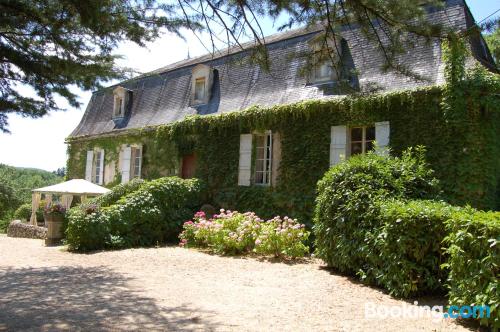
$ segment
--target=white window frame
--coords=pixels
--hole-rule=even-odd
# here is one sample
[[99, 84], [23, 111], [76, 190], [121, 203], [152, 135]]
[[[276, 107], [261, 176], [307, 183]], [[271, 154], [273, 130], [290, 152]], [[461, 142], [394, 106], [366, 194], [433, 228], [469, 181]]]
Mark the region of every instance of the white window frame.
[[[204, 76], [200, 77], [195, 78], [194, 83], [194, 102], [197, 103], [203, 103], [206, 98], [206, 88], [207, 78]], [[198, 82], [202, 80], [203, 81], [203, 85], [201, 93], [201, 99], [197, 94], [197, 92]]]
[[[349, 127], [348, 134], [348, 151], [349, 156], [352, 156], [352, 144], [355, 143], [361, 143], [362, 149], [361, 155], [362, 154], [367, 153], [366, 148], [367, 143], [372, 143], [372, 149], [368, 151], [372, 151], [374, 150], [374, 146], [373, 145], [376, 140], [375, 123], [374, 125], [362, 126], [357, 126]], [[362, 129], [362, 137], [361, 141], [352, 141], [352, 130], [354, 129]], [[370, 140], [366, 139], [366, 132], [368, 128], [373, 128], [375, 135], [374, 139]]]
[[114, 97], [114, 109], [113, 116], [116, 117], [122, 117], [124, 114], [124, 104], [123, 97], [116, 95]]
[[[133, 159], [130, 164], [130, 177], [131, 179], [136, 178], [141, 178], [142, 164], [142, 146], [136, 146], [132, 145], [131, 148], [133, 149], [132, 152]], [[138, 165], [137, 163], [138, 160]]]
[[[254, 136], [264, 136], [264, 146], [260, 147], [256, 145], [255, 150], [256, 154], [255, 155], [256, 157], [254, 161], [255, 168], [254, 173], [254, 184], [264, 186], [270, 186], [272, 181], [272, 176], [273, 144], [273, 140], [272, 133], [269, 129], [263, 133], [255, 133]], [[258, 153], [258, 149], [264, 149], [263, 158], [261, 159], [257, 158]], [[259, 161], [262, 161], [263, 169], [258, 171], [257, 166]], [[262, 173], [262, 182], [257, 182], [257, 174]]]
[[102, 183], [101, 175], [103, 178], [104, 174], [104, 170], [102, 169], [101, 171], [101, 167], [103, 167], [103, 163], [104, 164], [102, 160], [103, 156], [103, 150], [101, 149], [97, 149], [99, 150], [94, 150], [93, 164], [92, 167], [92, 182], [96, 184]]

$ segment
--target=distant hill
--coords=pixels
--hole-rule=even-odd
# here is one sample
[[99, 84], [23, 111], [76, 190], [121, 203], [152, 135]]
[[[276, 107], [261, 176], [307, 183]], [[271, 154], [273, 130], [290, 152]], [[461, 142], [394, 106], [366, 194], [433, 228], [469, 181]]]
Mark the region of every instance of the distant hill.
[[37, 188], [55, 184], [63, 181], [63, 177], [57, 175], [51, 172], [39, 169], [29, 168], [14, 167], [2, 164], [0, 164], [0, 183], [1, 183], [12, 188], [17, 199], [22, 202], [25, 203], [31, 202], [31, 190]]

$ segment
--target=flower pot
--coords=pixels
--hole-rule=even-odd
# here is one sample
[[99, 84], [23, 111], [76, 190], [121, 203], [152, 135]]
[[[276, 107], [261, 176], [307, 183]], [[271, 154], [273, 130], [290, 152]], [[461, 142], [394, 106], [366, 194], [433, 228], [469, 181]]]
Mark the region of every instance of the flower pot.
[[60, 244], [62, 237], [62, 226], [64, 219], [64, 215], [60, 213], [45, 213], [44, 217], [47, 223], [47, 236], [44, 243], [48, 246], [56, 245]]

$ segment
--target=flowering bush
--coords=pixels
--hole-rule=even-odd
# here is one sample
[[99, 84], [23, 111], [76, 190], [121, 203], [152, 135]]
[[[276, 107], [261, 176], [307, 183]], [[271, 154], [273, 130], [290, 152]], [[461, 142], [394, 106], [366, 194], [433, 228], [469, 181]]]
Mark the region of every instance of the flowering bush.
[[51, 203], [46, 206], [45, 207], [45, 213], [50, 214], [60, 214], [64, 215], [66, 211], [66, 208], [60, 203]]
[[180, 246], [206, 247], [217, 253], [226, 254], [240, 254], [253, 251], [259, 254], [292, 257], [302, 257], [308, 253], [308, 248], [305, 244], [310, 233], [304, 230], [304, 226], [294, 220], [287, 217], [281, 218], [279, 216], [267, 221], [263, 221], [253, 212], [242, 213], [235, 211], [226, 211], [221, 209], [219, 214], [208, 219], [203, 211], [197, 212], [192, 220], [185, 222], [183, 226], [183, 231], [180, 235]]
[[305, 230], [305, 224], [299, 224], [297, 220], [286, 217], [282, 219], [278, 216], [268, 221], [262, 225], [260, 234], [255, 241], [255, 252], [267, 255], [297, 257], [304, 257], [308, 252], [309, 248], [305, 243], [310, 233]]

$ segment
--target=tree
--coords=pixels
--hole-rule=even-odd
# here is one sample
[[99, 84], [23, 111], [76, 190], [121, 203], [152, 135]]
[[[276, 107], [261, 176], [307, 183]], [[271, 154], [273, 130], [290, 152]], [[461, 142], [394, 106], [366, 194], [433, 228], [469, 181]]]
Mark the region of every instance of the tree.
[[[50, 111], [59, 109], [53, 96], [59, 95], [67, 99], [70, 105], [76, 107], [80, 105], [70, 87], [74, 86], [86, 90], [98, 88], [102, 82], [125, 77], [126, 70], [115, 65], [116, 56], [112, 53], [121, 41], [130, 40], [141, 45], [156, 38], [165, 29], [181, 36], [180, 29], [186, 27], [195, 32], [202, 30], [208, 33], [211, 44], [210, 52], [220, 51], [222, 47], [235, 47], [252, 51], [252, 59], [268, 70], [270, 65], [262, 22], [265, 17], [275, 20], [284, 16], [288, 20], [278, 29], [283, 30], [298, 26], [321, 27], [321, 49], [310, 51], [321, 58], [331, 59], [332, 67], [338, 71], [343, 67], [342, 59], [337, 42], [343, 29], [357, 29], [376, 45], [385, 58], [383, 68], [414, 77], [421, 78], [397, 60], [415, 41], [415, 37], [444, 39], [454, 32], [448, 27], [430, 22], [427, 15], [427, 7], [442, 7], [445, 2], [441, 0], [259, 0], [86, 0], [0, 0], [0, 131], [7, 131], [7, 113], [16, 113], [30, 117], [40, 117]], [[20, 93], [19, 86], [27, 86], [33, 89], [37, 97], [27, 96]], [[249, 39], [255, 42], [243, 45]]]
[[496, 62], [497, 66], [498, 66], [498, 62], [500, 61], [500, 20], [498, 20], [495, 28], [491, 28], [492, 32], [493, 33], [485, 35], [485, 39], [492, 54], [492, 55]]
[[[124, 77], [127, 72], [122, 68], [118, 68], [115, 64], [116, 57], [111, 53], [121, 41], [130, 40], [140, 45], [157, 38], [162, 28], [177, 34], [184, 21], [178, 18], [174, 6], [152, 0], [0, 0], [0, 131], [7, 132], [7, 113], [17, 113], [27, 117], [40, 117], [50, 111], [59, 109], [54, 99], [55, 95], [63, 96], [74, 108], [80, 106], [76, 96], [69, 88], [73, 86], [86, 90], [99, 88], [101, 82]], [[22, 94], [20, 89], [23, 85], [32, 89], [36, 95]]]

